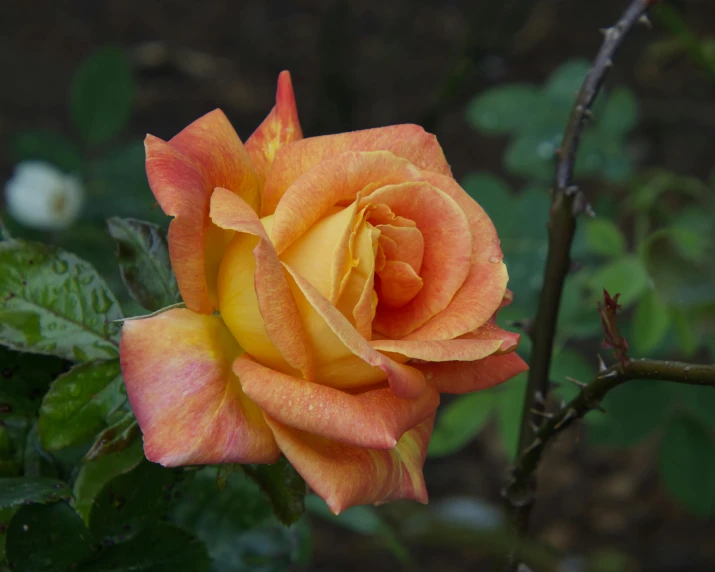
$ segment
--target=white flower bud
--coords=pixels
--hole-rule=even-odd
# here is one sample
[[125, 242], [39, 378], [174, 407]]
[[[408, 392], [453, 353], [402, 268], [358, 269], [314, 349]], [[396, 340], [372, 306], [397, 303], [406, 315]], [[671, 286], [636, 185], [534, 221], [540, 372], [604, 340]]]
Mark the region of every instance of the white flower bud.
[[84, 197], [84, 190], [80, 179], [73, 175], [67, 175], [49, 163], [38, 161], [24, 161], [15, 166], [13, 175], [5, 186], [5, 199], [8, 212], [19, 222], [29, 227], [44, 230], [60, 230], [68, 227], [79, 217]]

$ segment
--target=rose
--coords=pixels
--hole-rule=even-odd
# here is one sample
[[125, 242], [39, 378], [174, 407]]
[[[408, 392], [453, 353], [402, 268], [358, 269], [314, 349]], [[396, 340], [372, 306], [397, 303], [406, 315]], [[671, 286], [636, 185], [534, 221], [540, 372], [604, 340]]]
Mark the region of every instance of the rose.
[[147, 173], [154, 196], [172, 220], [168, 235], [172, 265], [187, 309], [172, 309], [146, 319], [125, 322], [121, 343], [121, 362], [128, 395], [144, 436], [146, 458], [167, 466], [212, 463], [272, 463], [283, 453], [310, 486], [337, 513], [352, 505], [406, 498], [427, 502], [422, 470], [440, 392], [464, 393], [492, 386], [524, 370], [526, 365], [514, 352], [519, 337], [494, 325], [495, 312], [511, 299], [497, 233], [487, 215], [455, 182], [436, 138], [414, 125], [401, 125], [303, 140], [288, 72], [279, 76], [276, 106], [244, 146], [220, 110], [205, 115], [168, 142], [146, 136]]

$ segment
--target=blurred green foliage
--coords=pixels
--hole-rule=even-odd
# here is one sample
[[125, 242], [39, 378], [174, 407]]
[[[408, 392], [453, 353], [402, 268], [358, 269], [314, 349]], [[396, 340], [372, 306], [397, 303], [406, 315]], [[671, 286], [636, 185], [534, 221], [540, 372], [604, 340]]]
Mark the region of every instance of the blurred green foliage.
[[[587, 382], [597, 374], [597, 354], [608, 355], [598, 346], [602, 335], [596, 306], [604, 289], [619, 296], [624, 309], [620, 324], [635, 357], [715, 360], [715, 187], [695, 178], [658, 169], [635, 171], [628, 152], [627, 135], [638, 123], [638, 103], [627, 89], [617, 88], [595, 102], [594, 119], [588, 127], [576, 163], [577, 177], [599, 177], [601, 190], [594, 200], [597, 217], [580, 220], [572, 251], [574, 270], [567, 278], [560, 313], [551, 376], [556, 385], [555, 399], [572, 399], [579, 389], [566, 378]], [[498, 323], [507, 328], [529, 323], [536, 311], [548, 246], [547, 226], [550, 201], [548, 186], [554, 174], [555, 154], [574, 98], [588, 68], [585, 63], [575, 59], [557, 69], [542, 88], [517, 84], [502, 85], [479, 95], [467, 108], [467, 121], [485, 135], [511, 137], [505, 156], [505, 170], [526, 180], [517, 192], [503, 179], [483, 171], [468, 174], [462, 182], [464, 188], [489, 214], [499, 233], [515, 301], [500, 312]], [[709, 389], [643, 380], [630, 382], [609, 393], [603, 404], [607, 415], [595, 411], [586, 418], [588, 439], [596, 446], [631, 447], [651, 437], [660, 441], [658, 467], [664, 485], [675, 499], [696, 515], [707, 517], [714, 513], [712, 466], [713, 458], [715, 394]], [[438, 457], [460, 450], [493, 418], [499, 432], [506, 456], [512, 459], [516, 451], [526, 377], [525, 373], [499, 387], [454, 399], [438, 415], [429, 454]], [[525, 331], [518, 351], [528, 361], [530, 345]]]

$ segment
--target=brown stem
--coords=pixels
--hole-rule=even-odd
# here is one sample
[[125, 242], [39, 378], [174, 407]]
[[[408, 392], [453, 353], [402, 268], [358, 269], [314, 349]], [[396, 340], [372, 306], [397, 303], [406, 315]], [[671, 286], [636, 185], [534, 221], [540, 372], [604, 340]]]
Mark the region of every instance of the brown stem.
[[[565, 278], [570, 268], [570, 252], [576, 225], [576, 216], [590, 209], [583, 195], [573, 184], [574, 165], [582, 133], [591, 114], [591, 108], [613, 63], [613, 58], [628, 34], [645, 13], [658, 0], [632, 0], [622, 16], [614, 26], [603, 31], [604, 41], [584, 81], [570, 116], [559, 152], [549, 224], [549, 246], [546, 264], [544, 282], [533, 327], [533, 347], [527, 388], [522, 415], [519, 448], [522, 452], [533, 444], [535, 429], [544, 418], [537, 413], [542, 411], [549, 388], [549, 374], [559, 309]], [[507, 499], [513, 515], [514, 537], [512, 547], [516, 547], [521, 536], [526, 533], [536, 490], [536, 481], [532, 470], [526, 479], [520, 479], [517, 486], [512, 482], [507, 489]], [[517, 570], [518, 564], [515, 548], [508, 556], [506, 571]]]

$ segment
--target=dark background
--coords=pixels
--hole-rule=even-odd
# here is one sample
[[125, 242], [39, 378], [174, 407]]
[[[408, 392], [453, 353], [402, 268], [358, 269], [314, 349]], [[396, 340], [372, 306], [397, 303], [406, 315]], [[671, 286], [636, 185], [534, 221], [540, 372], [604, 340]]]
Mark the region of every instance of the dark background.
[[[421, 123], [438, 136], [457, 179], [472, 169], [501, 173], [506, 138], [485, 138], [465, 124], [464, 104], [479, 91], [498, 83], [518, 81], [541, 83], [566, 58], [593, 56], [602, 41], [598, 29], [614, 22], [627, 3], [623, 0], [602, 0], [304, 1], [266, 0], [153, 2], [149, 0], [6, 2], [0, 9], [0, 179], [7, 180], [14, 166], [6, 145], [12, 134], [23, 129], [44, 128], [72, 132], [65, 105], [73, 71], [85, 56], [100, 45], [117, 44], [131, 56], [137, 83], [135, 111], [122, 137], [135, 138], [148, 132], [167, 139], [208, 110], [222, 107], [244, 141], [273, 105], [276, 76], [284, 68], [292, 73], [301, 122], [306, 136], [408, 122]], [[579, 431], [571, 431], [551, 449], [544, 464], [533, 528], [536, 536], [567, 552], [583, 553], [616, 548], [629, 556], [634, 570], [715, 570], [714, 522], [690, 517], [663, 492], [653, 472], [651, 441], [626, 452], [598, 450], [579, 442]], [[628, 40], [608, 81], [612, 85], [629, 85], [641, 102], [641, 121], [632, 141], [642, 165], [657, 165], [678, 173], [707, 177], [713, 165], [715, 126], [714, 83], [683, 53], [661, 58], [656, 49], [669, 41], [669, 33], [657, 25], [650, 31], [641, 26]], [[507, 464], [490, 428], [458, 456], [427, 462], [426, 473], [432, 500], [456, 494], [478, 496], [496, 505]], [[400, 564], [374, 540], [317, 521], [313, 570], [396, 570]], [[415, 570], [482, 570], [478, 546], [429, 546], [412, 543]], [[673, 2], [698, 36], [715, 35], [715, 3], [708, 0]]]

